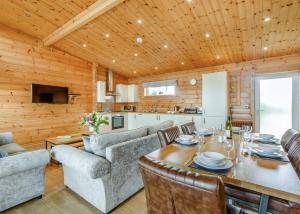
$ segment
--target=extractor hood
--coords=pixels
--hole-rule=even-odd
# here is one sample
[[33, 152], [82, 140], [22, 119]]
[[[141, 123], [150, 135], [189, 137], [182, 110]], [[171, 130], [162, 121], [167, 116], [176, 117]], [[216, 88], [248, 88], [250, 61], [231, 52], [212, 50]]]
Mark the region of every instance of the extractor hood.
[[115, 92], [114, 88], [113, 79], [113, 73], [111, 69], [108, 69], [106, 73], [106, 96], [119, 96], [119, 94]]

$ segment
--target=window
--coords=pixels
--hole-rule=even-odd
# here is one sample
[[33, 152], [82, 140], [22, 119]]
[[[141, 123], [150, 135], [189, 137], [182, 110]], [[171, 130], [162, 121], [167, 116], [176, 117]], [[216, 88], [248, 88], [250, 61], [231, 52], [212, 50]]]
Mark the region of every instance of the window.
[[144, 88], [144, 96], [159, 96], [170, 95], [174, 95], [176, 94], [176, 90], [177, 82], [176, 80], [164, 80], [166, 81], [148, 82], [143, 84]]

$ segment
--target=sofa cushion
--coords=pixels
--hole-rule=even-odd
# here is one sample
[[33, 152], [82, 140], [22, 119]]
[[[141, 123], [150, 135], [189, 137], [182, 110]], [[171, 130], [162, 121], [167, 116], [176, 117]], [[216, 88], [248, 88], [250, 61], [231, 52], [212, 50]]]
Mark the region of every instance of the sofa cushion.
[[22, 147], [20, 145], [13, 143], [9, 143], [11, 144], [7, 144], [0, 146], [0, 149], [6, 152], [7, 152], [8, 156], [17, 154], [22, 153], [27, 151]]
[[119, 132], [109, 133], [98, 135], [97, 136], [93, 135], [91, 137], [91, 148], [93, 153], [100, 156], [105, 157], [106, 155], [106, 148], [116, 144], [134, 139], [143, 137], [147, 135], [147, 128], [138, 128], [140, 129], [136, 129], [127, 131]]
[[0, 149], [0, 158], [3, 158], [8, 156], [8, 153], [4, 150]]
[[149, 126], [147, 129], [148, 131], [148, 135], [150, 135], [156, 133], [158, 132], [156, 131], [163, 129], [171, 127], [175, 124], [174, 123], [172, 120], [167, 120], [169, 121], [165, 121], [159, 124], [153, 126]]
[[0, 133], [0, 146], [3, 145], [13, 143], [13, 136], [11, 132], [3, 132], [5, 133]]

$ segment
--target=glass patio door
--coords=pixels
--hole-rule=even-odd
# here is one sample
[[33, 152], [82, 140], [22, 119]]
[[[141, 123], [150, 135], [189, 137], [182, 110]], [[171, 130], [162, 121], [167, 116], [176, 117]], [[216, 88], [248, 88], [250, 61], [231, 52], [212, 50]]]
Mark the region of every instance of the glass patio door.
[[256, 116], [256, 131], [261, 133], [274, 134], [277, 138], [281, 138], [283, 134], [287, 129], [291, 128], [298, 129], [299, 119], [299, 92], [298, 73], [283, 73], [281, 74], [269, 74], [261, 76], [256, 76], [255, 87], [255, 94]]

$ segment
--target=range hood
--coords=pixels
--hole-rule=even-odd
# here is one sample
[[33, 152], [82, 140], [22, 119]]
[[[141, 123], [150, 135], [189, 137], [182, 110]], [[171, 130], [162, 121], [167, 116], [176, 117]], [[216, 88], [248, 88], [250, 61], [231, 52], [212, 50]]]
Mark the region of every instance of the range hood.
[[119, 94], [115, 92], [114, 88], [113, 79], [113, 73], [111, 69], [108, 69], [106, 73], [106, 96], [119, 96]]

